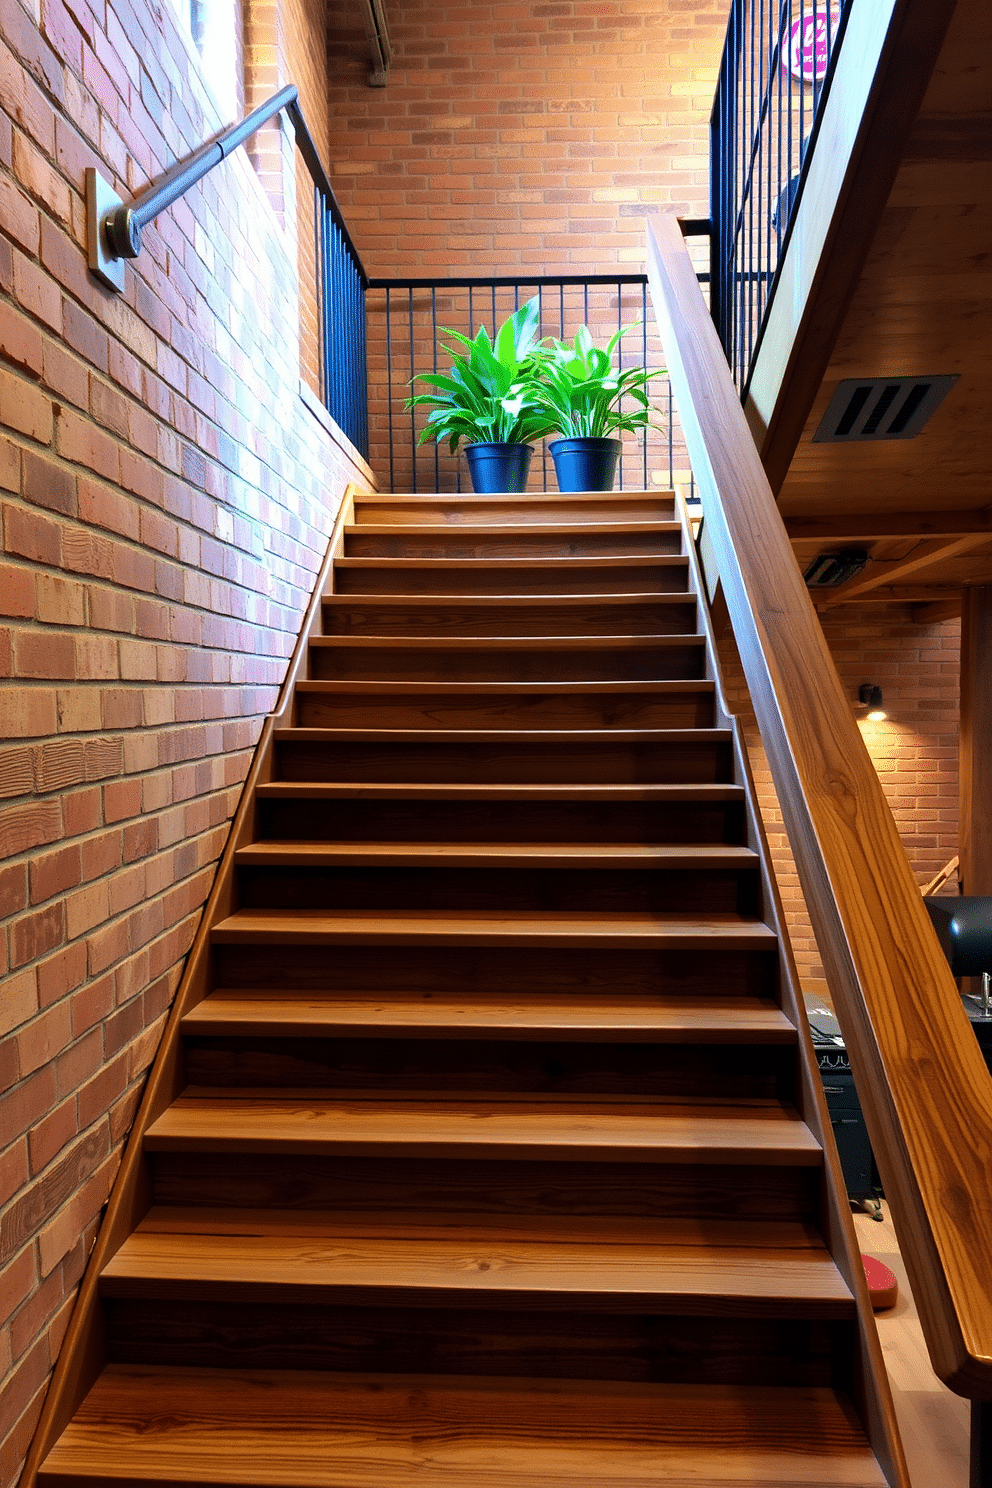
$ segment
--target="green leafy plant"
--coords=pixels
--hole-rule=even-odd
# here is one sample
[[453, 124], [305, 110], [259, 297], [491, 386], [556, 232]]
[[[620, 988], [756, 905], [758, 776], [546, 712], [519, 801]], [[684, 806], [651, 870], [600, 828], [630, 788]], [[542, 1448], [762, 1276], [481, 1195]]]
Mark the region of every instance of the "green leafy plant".
[[[556, 340], [550, 347], [538, 347], [537, 354], [541, 377], [538, 394], [539, 400], [552, 420], [554, 430], [566, 437], [607, 437], [616, 433], [643, 428], [650, 423], [651, 406], [647, 393], [647, 383], [666, 372], [664, 368], [649, 372], [641, 366], [622, 371], [613, 365], [613, 357], [622, 336], [636, 326], [623, 327], [614, 334], [605, 349], [596, 348], [587, 325], [582, 325], [571, 343]], [[624, 399], [631, 400], [635, 406], [622, 408]]]
[[405, 409], [426, 405], [433, 407], [417, 443], [446, 440], [453, 454], [462, 438], [471, 443], [528, 443], [554, 430], [539, 392], [537, 380], [540, 311], [536, 296], [522, 306], [500, 326], [492, 342], [484, 325], [471, 338], [445, 327], [441, 331], [457, 344], [443, 349], [454, 358], [449, 373], [430, 372], [416, 375], [411, 381], [426, 382], [433, 391], [409, 397]]

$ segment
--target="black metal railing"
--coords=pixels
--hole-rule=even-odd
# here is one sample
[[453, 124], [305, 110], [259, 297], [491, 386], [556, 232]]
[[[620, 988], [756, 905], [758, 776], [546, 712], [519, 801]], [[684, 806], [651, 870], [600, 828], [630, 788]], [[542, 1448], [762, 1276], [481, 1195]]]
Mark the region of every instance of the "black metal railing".
[[[369, 348], [371, 460], [393, 490], [430, 491], [471, 490], [463, 455], [451, 456], [435, 443], [417, 444], [428, 412], [423, 408], [406, 411], [405, 404], [413, 389], [414, 374], [446, 369], [443, 327], [473, 336], [482, 324], [492, 336], [500, 323], [534, 295], [540, 303], [542, 336], [570, 341], [583, 323], [601, 346], [621, 327], [635, 325], [620, 341], [621, 366], [662, 367], [662, 351], [647, 311], [647, 282], [645, 274], [607, 275], [511, 276], [448, 278], [369, 279], [367, 302]], [[641, 433], [624, 435], [618, 486], [672, 485], [680, 442], [672, 417], [671, 391], [667, 378], [660, 377], [651, 384], [655, 424]], [[545, 443], [532, 464], [530, 489], [554, 487], [553, 466]]]
[[804, 183], [811, 152], [852, 0], [733, 0], [711, 120], [711, 310], [738, 387], [745, 394], [781, 260]]
[[142, 231], [159, 215], [280, 112], [284, 111], [294, 130], [296, 145], [313, 181], [317, 300], [321, 342], [320, 363], [321, 396], [328, 413], [364, 456], [368, 456], [365, 292], [368, 279], [342, 216], [299, 103], [298, 88], [291, 83], [251, 113], [177, 163], [126, 204], [91, 170], [87, 180], [90, 266], [112, 289], [123, 290], [122, 259], [134, 259], [140, 254]]

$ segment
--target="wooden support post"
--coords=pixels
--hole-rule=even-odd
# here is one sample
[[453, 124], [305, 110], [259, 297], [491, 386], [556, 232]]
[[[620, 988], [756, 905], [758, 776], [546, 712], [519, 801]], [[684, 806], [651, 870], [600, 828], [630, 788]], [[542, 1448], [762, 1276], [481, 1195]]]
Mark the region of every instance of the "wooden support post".
[[992, 688], [989, 683], [992, 672], [992, 585], [964, 589], [962, 598], [960, 737], [960, 789], [959, 870], [962, 892], [969, 895], [992, 895]]

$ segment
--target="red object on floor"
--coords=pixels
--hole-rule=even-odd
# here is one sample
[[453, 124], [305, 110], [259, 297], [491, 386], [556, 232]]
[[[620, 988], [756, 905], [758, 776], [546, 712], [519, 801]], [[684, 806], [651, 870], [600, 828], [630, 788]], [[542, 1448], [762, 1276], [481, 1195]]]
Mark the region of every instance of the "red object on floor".
[[898, 1281], [893, 1271], [877, 1259], [862, 1254], [861, 1258], [864, 1269], [873, 1310], [884, 1310], [894, 1306], [898, 1297]]

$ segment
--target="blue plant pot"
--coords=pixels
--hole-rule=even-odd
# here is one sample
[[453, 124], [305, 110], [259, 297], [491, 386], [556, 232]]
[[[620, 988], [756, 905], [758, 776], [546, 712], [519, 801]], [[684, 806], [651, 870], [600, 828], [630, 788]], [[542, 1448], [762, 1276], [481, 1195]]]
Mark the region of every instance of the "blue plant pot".
[[588, 437], [568, 437], [551, 442], [548, 447], [554, 462], [558, 486], [560, 492], [581, 492], [612, 491], [622, 444], [620, 439]]
[[526, 489], [529, 469], [534, 450], [534, 445], [515, 443], [478, 443], [464, 446], [474, 493], [479, 494], [492, 494], [522, 492]]

